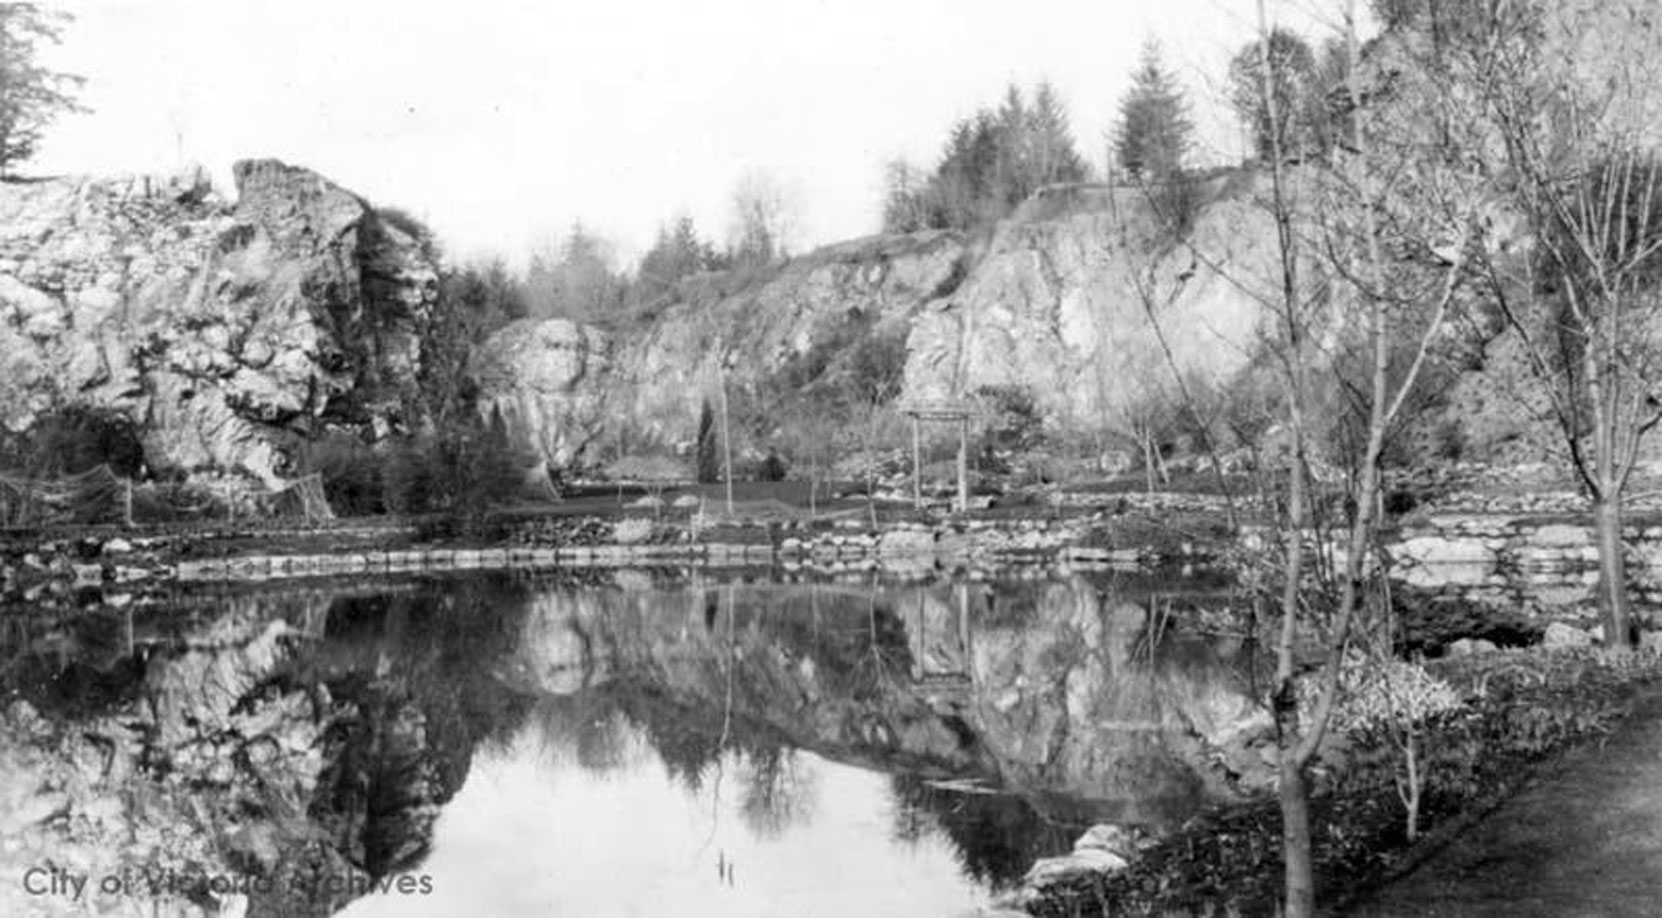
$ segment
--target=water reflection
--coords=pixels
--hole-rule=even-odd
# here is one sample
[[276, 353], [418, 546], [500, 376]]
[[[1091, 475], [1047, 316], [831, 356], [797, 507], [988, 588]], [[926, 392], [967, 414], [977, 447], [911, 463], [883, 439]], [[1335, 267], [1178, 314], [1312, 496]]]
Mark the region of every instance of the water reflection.
[[[142, 737], [116, 749], [136, 762], [121, 778], [88, 783], [89, 807], [142, 781], [197, 794], [217, 815], [191, 828], [206, 838], [202, 862], [259, 875], [353, 876], [366, 880], [337, 895], [289, 892], [254, 897], [252, 914], [456, 914], [658, 914], [666, 901], [685, 914], [953, 914], [978, 905], [1099, 820], [1167, 827], [1232, 790], [1215, 754], [1254, 723], [1249, 646], [1210, 641], [1170, 626], [1161, 601], [1129, 584], [1070, 579], [1014, 584], [949, 582], [905, 585], [668, 582], [583, 585], [502, 577], [233, 596], [149, 616], [150, 633], [111, 637], [123, 621], [88, 618], [25, 636], [8, 686], [46, 716], [92, 735]], [[409, 893], [375, 891], [374, 881], [410, 873], [426, 880]], [[33, 827], [38, 849], [67, 844], [61, 832]], [[114, 821], [149, 818], [120, 803]]]

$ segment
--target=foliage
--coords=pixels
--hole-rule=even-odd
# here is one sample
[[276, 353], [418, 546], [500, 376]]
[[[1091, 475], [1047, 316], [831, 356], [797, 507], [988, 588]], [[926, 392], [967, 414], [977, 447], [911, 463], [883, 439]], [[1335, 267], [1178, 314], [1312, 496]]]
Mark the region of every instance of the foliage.
[[1178, 176], [1192, 144], [1193, 127], [1185, 100], [1174, 76], [1164, 67], [1158, 42], [1151, 38], [1145, 43], [1139, 67], [1132, 75], [1132, 85], [1120, 102], [1120, 118], [1113, 140], [1113, 151], [1116, 164], [1129, 176], [1137, 180], [1166, 181]]
[[1400, 30], [1410, 29], [1430, 37], [1434, 45], [1439, 46], [1480, 39], [1486, 30], [1486, 22], [1492, 14], [1491, 0], [1372, 0], [1370, 5], [1378, 22], [1387, 29]]
[[478, 391], [471, 372], [472, 356], [488, 336], [513, 320], [526, 317], [529, 310], [525, 286], [499, 258], [446, 271], [440, 278], [439, 291], [421, 353], [416, 392], [412, 393], [404, 414], [412, 426], [423, 418], [442, 428], [477, 412]]
[[720, 447], [713, 409], [707, 398], [702, 401], [698, 423], [695, 450], [695, 471], [697, 482], [706, 484], [717, 483], [722, 479], [721, 470], [722, 465]]
[[0, 2], [0, 178], [7, 176], [12, 165], [32, 156], [45, 128], [59, 115], [87, 111], [76, 99], [75, 92], [85, 83], [82, 77], [50, 70], [39, 63], [38, 54], [42, 44], [60, 44], [63, 26], [73, 19], [70, 15], [33, 2]]
[[584, 323], [606, 325], [616, 322], [626, 294], [627, 278], [615, 268], [616, 257], [611, 243], [576, 220], [563, 239], [532, 254], [525, 281], [528, 313], [537, 318], [565, 318]]
[[471, 415], [435, 433], [406, 436], [388, 445], [384, 453], [383, 504], [389, 512], [408, 514], [448, 512], [474, 517], [519, 495], [523, 481], [522, 469], [527, 461], [513, 447], [500, 411], [493, 410], [488, 420]]
[[728, 259], [735, 267], [765, 266], [790, 257], [801, 222], [802, 201], [795, 189], [787, 187], [767, 172], [755, 170], [744, 173], [739, 179], [732, 194], [733, 222], [730, 228]]
[[1025, 451], [1034, 448], [1043, 438], [1043, 419], [1038, 410], [1036, 400], [1030, 388], [1023, 385], [985, 385], [976, 391], [976, 398], [986, 404], [991, 419], [987, 429], [987, 445], [995, 449]]
[[144, 470], [144, 452], [138, 428], [128, 417], [108, 409], [88, 405], [70, 404], [41, 416], [23, 433], [0, 430], [0, 469], [15, 470], [32, 477], [52, 477], [77, 474], [107, 464], [116, 475], [129, 478], [139, 477]]
[[356, 437], [344, 431], [332, 431], [304, 446], [298, 465], [301, 474], [317, 474], [321, 477], [325, 496], [331, 508], [338, 514], [348, 516], [368, 515], [385, 512], [385, 498], [381, 472], [383, 459], [369, 446]]
[[[1405, 661], [1372, 659], [1353, 649], [1344, 658], [1339, 671], [1340, 689], [1334, 715], [1334, 726], [1342, 731], [1360, 732], [1388, 727], [1404, 721], [1416, 722], [1460, 708], [1461, 699], [1451, 686], [1429, 673], [1424, 667]], [[1307, 715], [1315, 709], [1320, 691], [1308, 679], [1300, 684], [1300, 712]]]
[[642, 258], [637, 268], [635, 281], [630, 291], [630, 301], [637, 306], [650, 305], [673, 295], [677, 285], [683, 278], [723, 267], [723, 261], [710, 242], [699, 237], [691, 216], [680, 215], [671, 226], [660, 225], [654, 244]]
[[891, 165], [885, 176], [884, 205], [884, 232], [908, 232], [928, 228], [974, 228], [1002, 218], [1041, 187], [1051, 184], [1084, 181], [1088, 176], [1088, 167], [1076, 151], [1064, 105], [1051, 84], [1042, 82], [1035, 87], [1030, 102], [1014, 84], [1009, 85], [999, 108], [984, 108], [954, 126], [936, 169], [926, 178], [910, 165]]
[[1268, 162], [1278, 150], [1282, 158], [1297, 160], [1327, 152], [1338, 133], [1328, 111], [1327, 93], [1342, 84], [1342, 71], [1334, 73], [1335, 52], [1329, 54], [1321, 67], [1308, 42], [1292, 30], [1277, 28], [1270, 32], [1267, 42], [1270, 96], [1265, 94], [1264, 64], [1267, 52], [1262, 41], [1253, 41], [1236, 53], [1229, 67], [1228, 99], [1250, 132], [1257, 158]]

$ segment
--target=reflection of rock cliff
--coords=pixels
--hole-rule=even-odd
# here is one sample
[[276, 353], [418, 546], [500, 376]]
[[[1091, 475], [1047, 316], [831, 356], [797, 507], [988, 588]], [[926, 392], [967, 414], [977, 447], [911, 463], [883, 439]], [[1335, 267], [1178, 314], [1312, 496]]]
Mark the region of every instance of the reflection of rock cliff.
[[237, 164], [238, 201], [230, 205], [198, 181], [60, 179], [0, 186], [0, 424], [18, 431], [57, 406], [83, 404], [115, 411], [141, 426], [150, 463], [161, 468], [238, 470], [266, 479], [283, 469], [286, 450], [324, 419], [353, 424], [385, 422], [395, 409], [397, 389], [411, 383], [436, 289], [437, 273], [417, 240], [378, 216], [363, 200], [306, 170], [265, 159]]
[[[198, 916], [235, 905], [242, 892], [193, 888], [192, 884], [214, 874], [271, 880], [247, 899], [248, 915], [324, 916], [356, 896], [371, 879], [413, 868], [427, 850], [438, 809], [464, 781], [479, 739], [510, 728], [517, 709], [495, 684], [478, 678], [478, 661], [501, 651], [492, 642], [518, 629], [489, 627], [491, 616], [514, 617], [513, 603], [405, 596], [340, 599], [321, 595], [238, 603], [183, 639], [140, 643], [138, 653], [115, 660], [102, 680], [81, 674], [76, 683], [99, 690], [66, 694], [51, 673], [25, 666], [36, 677], [7, 686], [24, 697], [0, 711], [0, 836], [7, 838], [0, 869], [13, 878], [42, 863], [96, 877], [127, 870], [174, 878], [154, 891], [98, 897], [92, 903], [102, 914]], [[0, 896], [0, 911], [8, 915], [61, 914], [63, 903], [25, 895], [12, 882]], [[36, 643], [47, 646], [62, 642], [49, 633]]]
[[707, 714], [730, 707], [735, 719], [793, 744], [842, 761], [865, 761], [999, 783], [1021, 792], [1117, 801], [1125, 818], [1160, 822], [1164, 806], [1185, 809], [1198, 797], [1227, 794], [1222, 775], [1209, 768], [1207, 754], [1259, 725], [1241, 667], [1198, 643], [1153, 636], [1143, 609], [1128, 603], [1106, 603], [1085, 582], [1065, 582], [1022, 591], [918, 588], [877, 592], [826, 587], [741, 587], [662, 594], [548, 592], [535, 601], [523, 641], [505, 678], [555, 695], [576, 695], [628, 685]]

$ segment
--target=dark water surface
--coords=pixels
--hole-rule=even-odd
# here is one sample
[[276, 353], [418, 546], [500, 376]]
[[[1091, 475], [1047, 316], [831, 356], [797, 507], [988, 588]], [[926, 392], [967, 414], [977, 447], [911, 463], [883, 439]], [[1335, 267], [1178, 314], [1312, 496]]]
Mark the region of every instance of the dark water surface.
[[[553, 915], [972, 915], [1041, 857], [1065, 852], [1091, 823], [1107, 821], [1164, 831], [1230, 791], [1207, 755], [1250, 714], [1251, 643], [1204, 637], [1192, 626], [1200, 610], [1225, 607], [1227, 586], [1168, 577], [1076, 577], [1014, 582], [794, 583], [723, 581], [623, 572], [608, 582], [577, 583], [507, 577], [337, 584], [183, 598], [162, 608], [94, 611], [75, 619], [13, 623], [7, 689], [59, 730], [51, 754], [70, 762], [84, 736], [131, 734], [131, 762], [102, 812], [135, 839], [157, 815], [131, 806], [134, 785], [190, 796], [201, 870], [350, 881], [249, 892], [247, 915]], [[88, 835], [87, 871], [140, 856]], [[17, 872], [31, 862], [21, 841], [2, 868]], [[56, 851], [79, 829], [32, 843]]]

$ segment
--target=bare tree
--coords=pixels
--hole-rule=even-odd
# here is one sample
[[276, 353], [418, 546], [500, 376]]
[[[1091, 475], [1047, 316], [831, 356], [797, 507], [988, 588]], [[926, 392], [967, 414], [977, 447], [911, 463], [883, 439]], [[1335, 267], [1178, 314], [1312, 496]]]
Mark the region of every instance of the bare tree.
[[[1424, 298], [1399, 299], [1386, 250], [1399, 244], [1379, 216], [1413, 200], [1414, 187], [1402, 181], [1414, 172], [1376, 147], [1375, 136], [1384, 126], [1372, 125], [1359, 72], [1354, 0], [1344, 6], [1344, 40], [1349, 154], [1307, 172], [1300, 184], [1317, 188], [1315, 214], [1304, 209], [1307, 195], [1294, 192], [1281, 147], [1284, 132], [1272, 130], [1264, 136], [1280, 265], [1275, 348], [1285, 389], [1284, 420], [1292, 441], [1288, 478], [1273, 711], [1278, 743], [1278, 798], [1283, 819], [1285, 914], [1290, 918], [1309, 918], [1316, 909], [1308, 773], [1326, 736], [1344, 691], [1340, 672], [1365, 602], [1365, 579], [1378, 549], [1380, 462], [1388, 434], [1420, 376], [1466, 272], [1472, 213], [1456, 221], [1439, 281]], [[1355, 510], [1348, 521], [1335, 584], [1308, 582], [1305, 547], [1311, 524], [1311, 396], [1314, 370], [1321, 358], [1316, 332], [1345, 326], [1359, 327], [1371, 360], [1360, 403], [1367, 417], [1365, 442], [1357, 464]], [[1259, 0], [1258, 74], [1265, 122], [1280, 125], [1278, 76], [1264, 0]], [[1325, 631], [1325, 655], [1312, 680], [1301, 679], [1301, 631]], [[1419, 337], [1408, 366], [1392, 373], [1393, 341], [1405, 334]], [[1300, 272], [1318, 270], [1325, 276], [1307, 281]]]
[[[1503, 164], [1512, 180], [1507, 203], [1526, 222], [1531, 245], [1525, 257], [1486, 257], [1490, 288], [1510, 334], [1521, 345], [1567, 452], [1568, 463], [1593, 511], [1600, 570], [1599, 605], [1607, 644], [1631, 648], [1634, 637], [1627, 593], [1622, 534], [1623, 500], [1645, 439], [1662, 419], [1662, 163], [1655, 126], [1662, 109], [1656, 97], [1662, 51], [1662, 28], [1648, 2], [1548, 4], [1521, 1], [1497, 4], [1468, 69], [1483, 65], [1483, 113], [1504, 151]], [[1595, 30], [1602, 43], [1592, 58], [1585, 40]], [[1605, 16], [1604, 28], [1587, 30], [1585, 18]]]
[[796, 190], [783, 184], [769, 172], [752, 170], [741, 175], [732, 193], [733, 219], [730, 231], [730, 250], [733, 261], [739, 265], [765, 265], [790, 256], [800, 228], [803, 206]]

